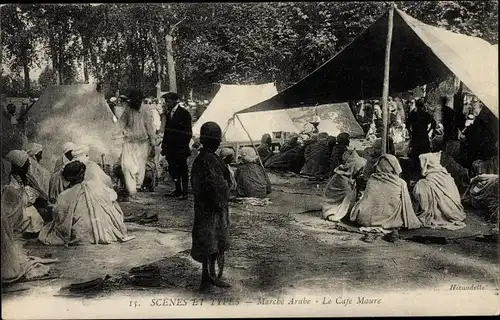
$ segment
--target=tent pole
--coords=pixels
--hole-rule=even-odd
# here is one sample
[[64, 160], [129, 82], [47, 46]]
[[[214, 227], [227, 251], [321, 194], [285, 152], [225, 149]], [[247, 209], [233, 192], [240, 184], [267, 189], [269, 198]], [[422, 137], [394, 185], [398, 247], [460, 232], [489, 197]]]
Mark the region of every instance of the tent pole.
[[261, 159], [259, 155], [252, 139], [249, 133], [244, 126], [238, 114], [235, 115], [242, 127], [245, 132], [249, 138], [252, 145], [257, 154], [258, 160], [259, 158], [259, 163], [261, 166], [261, 167], [265, 169]]
[[239, 142], [236, 142], [235, 149], [236, 149], [235, 152], [235, 159], [234, 159], [237, 164], [237, 162], [239, 154]]
[[393, 1], [389, 10], [388, 27], [385, 55], [384, 78], [383, 82], [382, 105], [383, 132], [382, 139], [382, 150], [383, 154], [387, 153], [388, 120], [389, 117], [388, 112], [388, 103], [389, 85], [390, 63], [390, 57], [391, 47], [393, 28], [393, 18], [395, 5]]

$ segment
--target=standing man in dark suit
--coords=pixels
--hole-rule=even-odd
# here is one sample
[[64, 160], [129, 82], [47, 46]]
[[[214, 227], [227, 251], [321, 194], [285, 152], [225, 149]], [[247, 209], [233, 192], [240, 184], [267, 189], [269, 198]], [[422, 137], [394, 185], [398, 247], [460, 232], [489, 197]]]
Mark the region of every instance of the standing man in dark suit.
[[165, 195], [171, 197], [176, 197], [181, 200], [187, 199], [189, 179], [187, 161], [190, 154], [189, 143], [192, 136], [192, 124], [190, 112], [182, 107], [178, 94], [174, 92], [168, 92], [161, 97], [165, 99], [165, 129], [161, 149], [161, 154], [165, 156], [168, 163], [169, 174], [175, 183], [175, 192]]

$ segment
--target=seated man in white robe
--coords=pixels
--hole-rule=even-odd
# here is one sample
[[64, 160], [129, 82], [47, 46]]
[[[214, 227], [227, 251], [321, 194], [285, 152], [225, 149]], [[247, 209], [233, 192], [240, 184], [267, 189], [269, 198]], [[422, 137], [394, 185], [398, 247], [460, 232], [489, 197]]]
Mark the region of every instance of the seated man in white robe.
[[271, 183], [264, 168], [258, 163], [258, 156], [255, 150], [251, 147], [243, 147], [240, 151], [242, 163], [238, 167], [235, 173], [236, 187], [236, 192], [239, 197], [243, 197], [264, 198], [271, 193]]
[[96, 180], [101, 181], [105, 186], [109, 188], [113, 188], [113, 183], [111, 178], [102, 170], [100, 166], [89, 158], [89, 147], [84, 145], [80, 145], [73, 149], [72, 153], [74, 162], [76, 160], [86, 164], [85, 181]]
[[43, 243], [49, 245], [98, 244], [107, 244], [118, 241], [123, 242], [131, 240], [136, 237], [129, 237], [123, 219], [123, 213], [120, 207], [116, 202], [117, 196], [115, 192], [97, 179], [86, 180], [86, 164], [76, 160], [66, 165], [63, 170], [63, 178], [69, 182], [69, 188], [60, 194], [54, 208], [54, 219], [42, 228], [39, 235], [39, 240]]
[[67, 163], [74, 159], [73, 158], [72, 152], [77, 146], [75, 143], [71, 142], [66, 142], [63, 146], [63, 153], [57, 160], [54, 168], [53, 173], [61, 171]]
[[49, 198], [51, 203], [55, 203], [58, 195], [66, 189], [68, 182], [63, 179], [62, 175], [62, 171], [65, 165], [73, 159], [72, 150], [77, 147], [73, 142], [68, 142], [63, 145], [63, 154], [56, 162], [54, 170], [49, 185]]
[[323, 200], [323, 205], [322, 210], [324, 219], [334, 222], [339, 221], [347, 215], [354, 204], [356, 200], [357, 192], [356, 181], [358, 177], [363, 174], [363, 169], [367, 161], [358, 155], [356, 151], [352, 150], [350, 154], [344, 153], [346, 156], [345, 164], [341, 164], [334, 170], [334, 174], [328, 183], [324, 191]]
[[364, 193], [360, 199], [354, 206], [350, 214], [350, 220], [359, 224], [365, 230], [386, 232], [390, 232], [390, 230], [403, 228], [410, 229], [415, 229], [420, 228], [422, 224], [414, 212], [406, 182], [399, 177], [402, 172], [400, 164], [395, 156], [388, 154], [384, 154], [380, 156], [375, 164], [375, 172], [371, 174], [367, 182], [366, 188]]
[[11, 171], [9, 177], [10, 183], [2, 187], [2, 197], [1, 202], [5, 211], [2, 209], [2, 213], [9, 222], [15, 232], [23, 233], [23, 235], [37, 235], [45, 222], [34, 205], [37, 198], [43, 197], [43, 192], [35, 181], [28, 175], [30, 163], [27, 152], [21, 150], [12, 150], [6, 156], [6, 160], [10, 162], [11, 166]]
[[45, 193], [48, 193], [49, 187], [50, 176], [50, 172], [40, 164], [42, 158], [43, 150], [43, 145], [35, 143], [31, 143], [27, 145], [26, 151], [29, 157], [31, 163], [29, 169], [29, 174], [34, 178]]
[[420, 210], [418, 217], [422, 222], [425, 227], [436, 229], [444, 229], [455, 230], [464, 228], [466, 226], [464, 222], [466, 215], [462, 206], [460, 194], [453, 178], [440, 163], [441, 152], [435, 153], [427, 153], [419, 156], [422, 177], [417, 183], [413, 191], [415, 197], [419, 204]]

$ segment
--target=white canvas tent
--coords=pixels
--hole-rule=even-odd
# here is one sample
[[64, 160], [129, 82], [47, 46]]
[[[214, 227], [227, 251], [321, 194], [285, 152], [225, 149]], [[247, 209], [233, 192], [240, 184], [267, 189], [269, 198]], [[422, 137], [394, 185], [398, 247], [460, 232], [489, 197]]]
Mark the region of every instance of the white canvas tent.
[[472, 37], [452, 32], [441, 28], [435, 27], [425, 24], [398, 10], [398, 12], [404, 20], [431, 50], [471, 91], [475, 93], [488, 108], [498, 117], [498, 46], [490, 44], [484, 40], [476, 37]]
[[[200, 134], [200, 129], [203, 123], [210, 121], [216, 122], [222, 128], [225, 133], [224, 138], [224, 142], [229, 143], [246, 143], [251, 142], [248, 133], [255, 143], [259, 143], [263, 134], [282, 131], [285, 132], [295, 132], [299, 131], [286, 111], [287, 110], [266, 111], [240, 115], [240, 119], [245, 128], [245, 130], [237, 119], [231, 120], [235, 113], [267, 99], [277, 94], [277, 89], [273, 83], [258, 85], [232, 85], [222, 84], [216, 95], [200, 118], [197, 121], [193, 127], [193, 135], [197, 138]], [[244, 131], [247, 130], [248, 134]]]

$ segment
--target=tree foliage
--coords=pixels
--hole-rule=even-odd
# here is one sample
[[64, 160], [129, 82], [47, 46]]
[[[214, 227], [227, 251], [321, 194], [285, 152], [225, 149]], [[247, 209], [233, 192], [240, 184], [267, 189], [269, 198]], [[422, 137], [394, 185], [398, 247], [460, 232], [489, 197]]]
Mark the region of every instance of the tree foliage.
[[479, 37], [493, 44], [498, 44], [498, 1], [481, 0], [477, 1], [397, 1], [398, 7], [420, 21], [432, 25], [445, 28], [451, 31], [467, 35]]
[[[40, 65], [40, 59], [50, 62], [40, 77], [43, 86], [53, 83], [73, 83], [80, 80], [77, 75], [83, 72], [83, 81], [88, 82], [91, 76], [103, 83], [108, 95], [114, 95], [116, 90], [134, 87], [142, 88], [148, 96], [156, 94], [157, 84], [162, 83], [162, 90], [168, 90], [166, 34], [172, 34], [178, 92], [185, 94], [194, 88], [199, 91], [216, 83], [259, 83], [275, 81], [280, 89], [298, 81], [337, 53], [386, 11], [389, 2], [346, 2], [298, 2], [224, 3], [104, 4], [52, 5], [46, 4], [8, 5], [1, 8], [1, 21], [2, 61], [15, 73]], [[468, 35], [479, 36], [493, 44], [498, 42], [498, 1], [397, 1], [398, 7], [423, 22]]]

